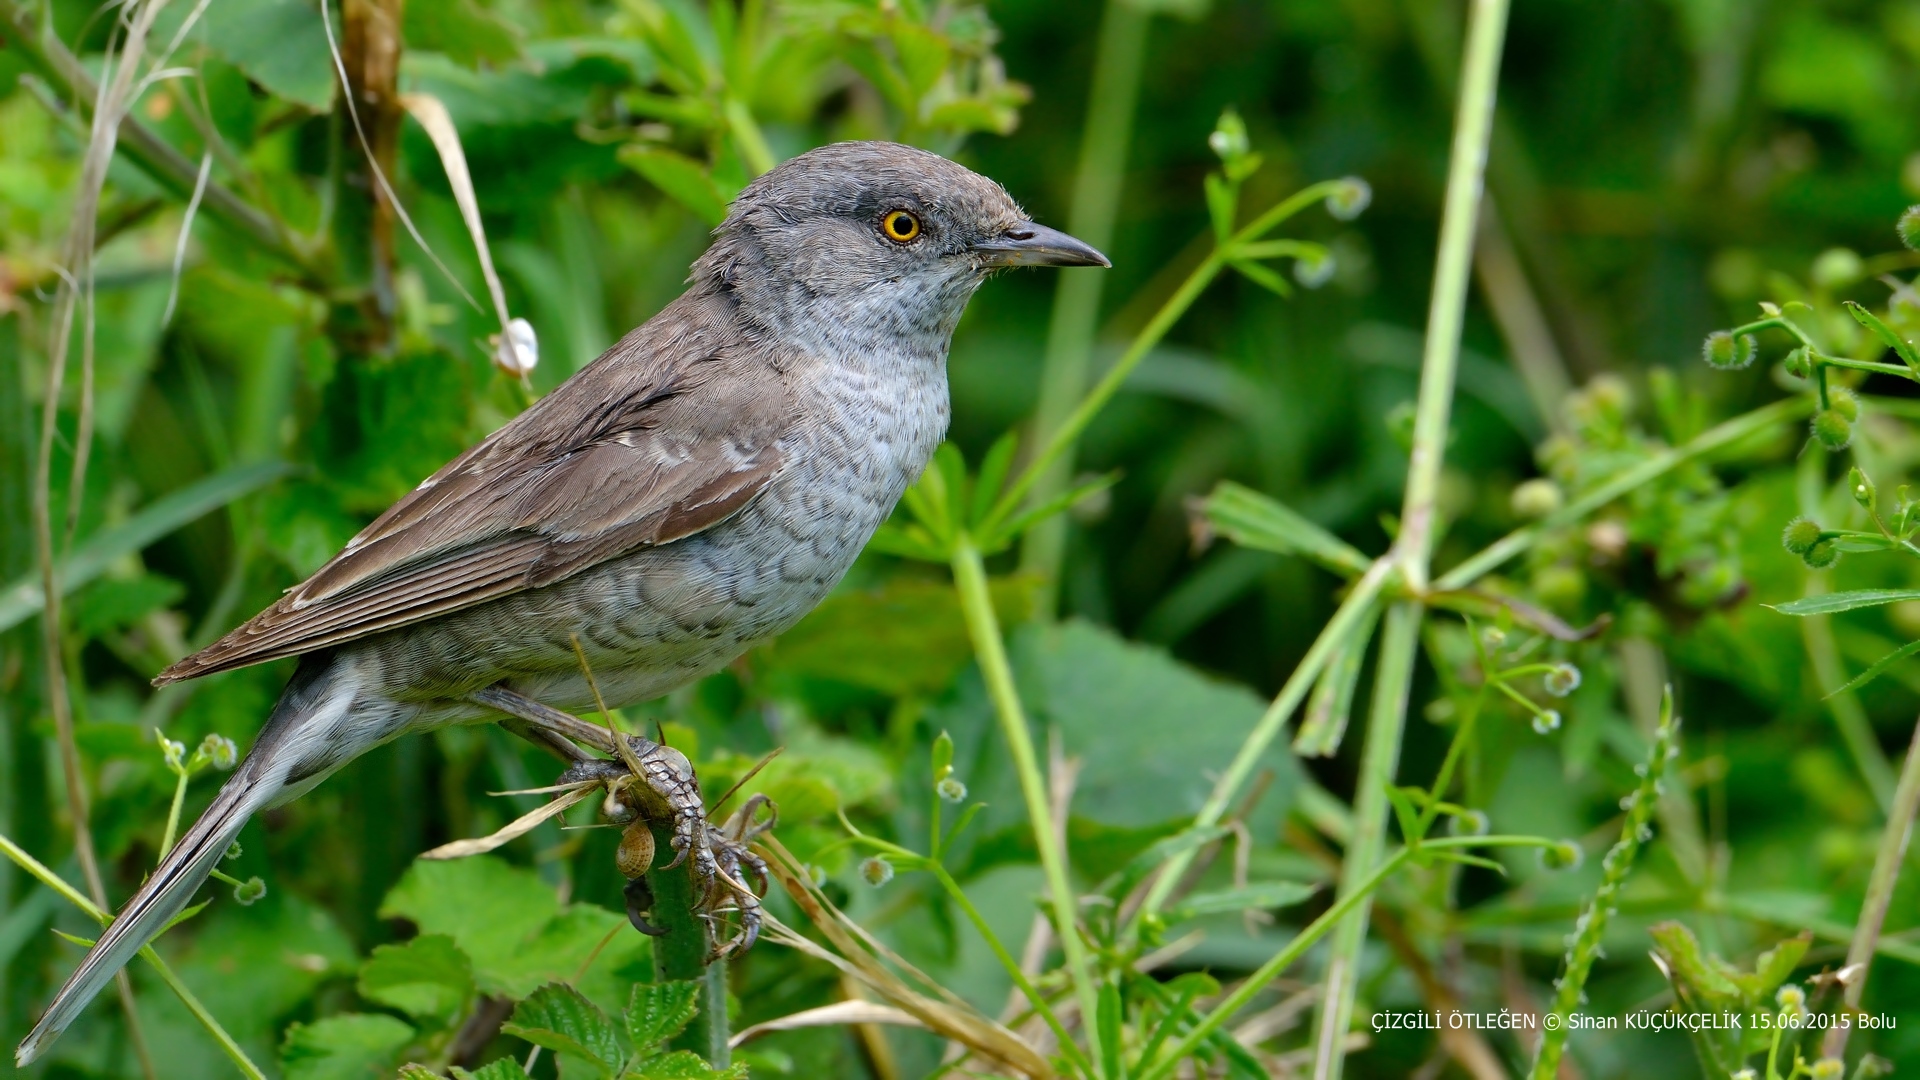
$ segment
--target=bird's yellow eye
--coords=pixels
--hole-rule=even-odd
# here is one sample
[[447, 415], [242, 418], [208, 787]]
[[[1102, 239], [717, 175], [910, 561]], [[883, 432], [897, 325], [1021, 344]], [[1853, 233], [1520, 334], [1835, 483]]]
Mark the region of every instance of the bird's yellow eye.
[[915, 215], [905, 210], [892, 210], [882, 219], [881, 228], [884, 235], [890, 240], [904, 244], [914, 240], [921, 234], [921, 223]]

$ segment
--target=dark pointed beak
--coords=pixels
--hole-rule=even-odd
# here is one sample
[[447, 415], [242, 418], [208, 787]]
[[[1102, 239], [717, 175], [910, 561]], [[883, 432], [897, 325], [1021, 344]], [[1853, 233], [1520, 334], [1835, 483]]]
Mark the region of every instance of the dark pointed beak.
[[1110, 261], [1093, 247], [1065, 233], [1031, 222], [1021, 222], [1010, 227], [997, 236], [974, 245], [973, 250], [981, 255], [984, 264], [995, 267], [1034, 266], [1088, 266], [1111, 267]]

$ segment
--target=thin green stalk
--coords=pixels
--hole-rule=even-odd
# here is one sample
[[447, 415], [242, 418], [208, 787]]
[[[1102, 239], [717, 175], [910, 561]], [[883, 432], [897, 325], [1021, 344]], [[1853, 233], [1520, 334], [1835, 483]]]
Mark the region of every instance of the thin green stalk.
[[[251, 1061], [244, 1050], [149, 945], [142, 948], [139, 955], [157, 974], [188, 1010], [207, 1030], [243, 1075], [251, 1080], [265, 1080], [264, 1074]], [[0, 853], [105, 927], [112, 920], [110, 915], [7, 837], [0, 834]]]
[[1077, 928], [1077, 903], [1068, 875], [1066, 852], [1054, 819], [1046, 787], [992, 601], [981, 553], [968, 535], [957, 536], [951, 558], [952, 571], [972, 643], [1017, 773], [1045, 876], [1067, 970], [1081, 1013], [1081, 1021], [1087, 1047], [1100, 1047], [1098, 998], [1089, 955]]
[[1343, 897], [1291, 939], [1283, 949], [1259, 967], [1178, 1042], [1143, 1071], [1136, 1080], [1165, 1080], [1174, 1069], [1287, 969], [1332, 928], [1418, 852], [1444, 851], [1474, 847], [1547, 847], [1556, 842], [1541, 837], [1499, 835], [1480, 837], [1450, 837], [1425, 841], [1416, 848], [1401, 848], [1389, 857], [1351, 893]]
[[184, 770], [177, 774], [175, 791], [173, 795], [157, 861], [163, 861], [171, 849], [176, 839], [189, 777]]
[[[1100, 250], [1110, 248], [1133, 126], [1147, 40], [1148, 14], [1130, 0], [1108, 0], [1102, 18], [1086, 120], [1067, 225], [1071, 233]], [[1062, 271], [1057, 287], [1034, 422], [1036, 442], [1045, 442], [1065, 424], [1084, 391], [1106, 274], [1090, 269]], [[1056, 515], [1029, 531], [1022, 546], [1021, 568], [1041, 581], [1042, 594], [1036, 598], [1037, 611], [1050, 615], [1057, 600], [1057, 579], [1065, 545], [1066, 519]], [[1074, 466], [1070, 447], [1038, 475], [1033, 491], [1037, 502], [1065, 492]]]
[[[1407, 586], [1418, 593], [1428, 582], [1439, 488], [1458, 365], [1461, 329], [1472, 270], [1472, 258], [1508, 11], [1508, 0], [1475, 0], [1471, 6], [1427, 329], [1404, 503], [1393, 557]], [[1400, 603], [1390, 613], [1376, 671], [1375, 697], [1356, 802], [1354, 840], [1348, 845], [1341, 876], [1343, 891], [1351, 893], [1365, 885], [1383, 847], [1388, 807], [1386, 793], [1396, 771], [1423, 609], [1415, 603]], [[1341, 929], [1328, 961], [1314, 1074], [1317, 1080], [1338, 1078], [1344, 1063], [1344, 1035], [1351, 1016], [1361, 949], [1367, 933], [1366, 904], [1362, 899]]]
[[1416, 602], [1402, 601], [1391, 606], [1384, 621], [1358, 787], [1354, 801], [1354, 829], [1342, 863], [1338, 896], [1356, 901], [1332, 940], [1319, 1010], [1316, 1040], [1316, 1075], [1338, 1076], [1344, 1057], [1344, 1037], [1350, 1024], [1361, 951], [1368, 930], [1373, 873], [1383, 851], [1390, 803], [1386, 793], [1397, 773], [1407, 704], [1424, 607]]
[[1509, 560], [1529, 550], [1546, 533], [1576, 521], [1674, 469], [1775, 426], [1804, 418], [1812, 408], [1807, 398], [1798, 395], [1742, 414], [1713, 427], [1680, 447], [1668, 449], [1624, 471], [1533, 524], [1515, 530], [1441, 575], [1433, 584], [1434, 591], [1449, 591], [1465, 588]]
[[[725, 1069], [731, 1060], [725, 960], [709, 961], [711, 951], [709, 923], [698, 913], [697, 892], [693, 878], [693, 860], [687, 859], [671, 869], [653, 868], [645, 876], [654, 898], [653, 921], [664, 933], [652, 939], [653, 965], [657, 981], [694, 981], [702, 984], [697, 1013], [687, 1027], [669, 1043], [672, 1048], [692, 1050], [716, 1068]], [[673, 829], [670, 823], [652, 826], [658, 853], [672, 852]]]
[[[1221, 822], [1292, 714], [1305, 698], [1327, 662], [1355, 624], [1367, 614], [1392, 575], [1392, 566], [1384, 560], [1375, 563], [1356, 583], [1247, 737], [1194, 819], [1194, 828], [1208, 828]], [[1135, 919], [1161, 911], [1198, 853], [1190, 851], [1174, 856], [1158, 874]]]
[[[1896, 796], [1894, 771], [1881, 748], [1865, 709], [1854, 691], [1833, 692], [1824, 702], [1837, 730], [1860, 775], [1883, 813], [1892, 814]], [[1830, 616], [1820, 615], [1800, 619], [1800, 630], [1817, 685], [1823, 687], [1842, 687], [1848, 679], [1833, 633]], [[1818, 596], [1827, 593], [1825, 573], [1814, 572], [1807, 575], [1806, 596]]]
[[1045, 996], [1032, 982], [1018, 960], [1009, 952], [964, 891], [943, 866], [932, 864], [927, 867], [934, 875], [950, 898], [959, 906], [1019, 989], [1053, 1033], [1062, 1051], [1077, 1063], [1084, 1074], [1091, 1076], [1094, 1072], [1091, 1062], [1078, 1045], [1074, 1043]]
[[1616, 900], [1642, 844], [1650, 837], [1649, 824], [1661, 800], [1661, 779], [1675, 750], [1678, 725], [1674, 718], [1671, 687], [1663, 693], [1660, 722], [1639, 783], [1631, 798], [1620, 838], [1603, 859], [1603, 879], [1576, 924], [1577, 934], [1569, 947], [1551, 1012], [1560, 1022], [1546, 1024], [1531, 1071], [1532, 1080], [1552, 1080], [1557, 1076], [1570, 1018], [1584, 998], [1584, 988], [1609, 921], [1616, 910]]
[[[1871, 963], [1908, 848], [1916, 813], [1920, 811], [1920, 724], [1917, 724], [1899, 779], [1847, 957], [1847, 967], [1859, 966], [1856, 975], [1844, 983], [1843, 1004], [1850, 1010], [1860, 1007]], [[1836, 1027], [1825, 1036], [1823, 1056], [1840, 1059], [1844, 1054], [1849, 1033], [1848, 1029]]]

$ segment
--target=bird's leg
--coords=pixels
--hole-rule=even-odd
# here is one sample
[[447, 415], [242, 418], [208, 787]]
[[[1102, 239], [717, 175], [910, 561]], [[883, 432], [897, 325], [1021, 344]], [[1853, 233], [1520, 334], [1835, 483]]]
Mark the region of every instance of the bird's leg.
[[555, 733], [549, 729], [536, 726], [517, 717], [511, 717], [501, 722], [501, 726], [508, 731], [572, 764], [584, 761], [598, 760], [570, 740]]

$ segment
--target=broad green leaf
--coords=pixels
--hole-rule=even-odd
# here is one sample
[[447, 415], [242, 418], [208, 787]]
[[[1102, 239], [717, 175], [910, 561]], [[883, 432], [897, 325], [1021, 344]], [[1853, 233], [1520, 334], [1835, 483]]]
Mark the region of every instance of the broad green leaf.
[[497, 1060], [478, 1070], [469, 1071], [456, 1066], [449, 1071], [456, 1080], [530, 1080], [520, 1062], [510, 1057]]
[[378, 946], [360, 971], [357, 986], [360, 994], [369, 1000], [401, 1010], [416, 1019], [450, 1017], [472, 997], [476, 990], [471, 960], [456, 946], [452, 938], [443, 934], [425, 934], [403, 944]]
[[[756, 667], [771, 675], [826, 679], [873, 689], [894, 696], [930, 696], [947, 687], [973, 654], [956, 593], [949, 582], [893, 576], [874, 588], [838, 590], [794, 628], [756, 654]], [[990, 590], [996, 612], [1004, 626], [1024, 623], [1032, 616], [1036, 579], [1017, 576], [992, 579]]]
[[1698, 940], [1684, 924], [1670, 921], [1654, 924], [1648, 930], [1676, 988], [1699, 995], [1694, 999], [1713, 1008], [1733, 1008], [1739, 1004], [1739, 988], [1723, 969], [1725, 965], [1701, 951]]
[[296, 1024], [289, 1029], [280, 1055], [285, 1080], [376, 1080], [392, 1071], [395, 1057], [415, 1037], [414, 1029], [396, 1018], [381, 1014], [348, 1014], [326, 1017], [310, 1024]]
[[1843, 305], [1856, 321], [1873, 333], [1884, 345], [1893, 350], [1916, 376], [1920, 376], [1920, 352], [1913, 343], [1901, 337], [1890, 327], [1867, 308], [1854, 301], [1846, 300]]
[[408, 49], [439, 52], [463, 66], [474, 67], [482, 63], [503, 64], [520, 58], [520, 36], [513, 27], [473, 0], [434, 0], [429, 3], [407, 4], [403, 12], [403, 37]]
[[700, 986], [694, 981], [671, 981], [656, 983], [639, 983], [634, 986], [631, 1001], [625, 1016], [626, 1027], [631, 1043], [637, 1052], [644, 1053], [681, 1032], [696, 1014]]
[[683, 205], [700, 220], [709, 226], [718, 225], [725, 217], [727, 200], [704, 164], [671, 150], [630, 144], [619, 149], [618, 158], [624, 164], [638, 172], [667, 195]]
[[626, 1073], [622, 1080], [746, 1080], [748, 1073], [746, 1065], [737, 1063], [724, 1070], [717, 1070], [691, 1050], [680, 1050], [645, 1060], [635, 1069]]
[[[290, 467], [281, 462], [263, 462], [236, 467], [207, 477], [158, 498], [120, 524], [86, 538], [56, 570], [63, 596], [97, 578], [109, 565], [210, 512], [247, 495], [286, 474]], [[0, 593], [0, 631], [4, 631], [39, 612], [45, 604], [38, 573], [19, 579]]]
[[479, 989], [491, 993], [527, 992], [513, 979], [522, 969], [516, 961], [523, 944], [541, 932], [561, 911], [554, 891], [533, 873], [488, 856], [448, 861], [416, 861], [385, 899], [378, 912], [382, 918], [409, 918], [423, 934], [445, 934], [471, 959]]
[[[332, 106], [337, 79], [318, 7], [303, 0], [226, 0], [208, 5], [188, 39], [200, 41], [268, 92], [316, 112], [327, 112]], [[155, 23], [163, 29], [163, 40], [173, 34], [192, 5], [172, 5]]]
[[577, 1057], [600, 1067], [600, 1075], [611, 1076], [618, 1072], [626, 1058], [616, 1026], [600, 1009], [571, 987], [560, 983], [549, 983], [518, 1004], [502, 1030], [545, 1048]]
[[1199, 511], [1209, 527], [1236, 543], [1250, 548], [1304, 556], [1339, 574], [1364, 574], [1371, 561], [1360, 551], [1318, 525], [1270, 497], [1239, 484], [1227, 481], [1220, 483], [1200, 504]]
[[1912, 600], [1920, 599], [1920, 590], [1904, 589], [1866, 589], [1812, 596], [1776, 605], [1765, 605], [1782, 614], [1806, 616], [1836, 613]]
[[73, 630], [85, 637], [94, 637], [131, 624], [149, 613], [172, 605], [184, 596], [185, 588], [178, 582], [158, 574], [144, 573], [131, 579], [102, 579], [81, 590], [73, 597], [70, 607]]
[[950, 57], [950, 48], [945, 38], [934, 30], [904, 19], [898, 19], [893, 22], [891, 36], [910, 90], [916, 102], [931, 89], [945, 71]]
[[1167, 912], [1168, 921], [1184, 921], [1203, 916], [1255, 910], [1265, 911], [1295, 905], [1311, 897], [1318, 890], [1315, 885], [1293, 882], [1269, 882], [1193, 894]]

